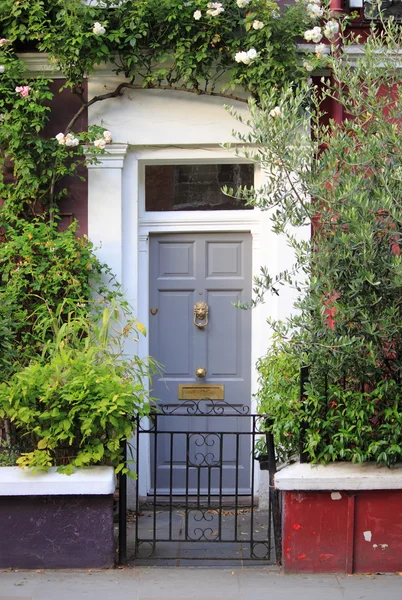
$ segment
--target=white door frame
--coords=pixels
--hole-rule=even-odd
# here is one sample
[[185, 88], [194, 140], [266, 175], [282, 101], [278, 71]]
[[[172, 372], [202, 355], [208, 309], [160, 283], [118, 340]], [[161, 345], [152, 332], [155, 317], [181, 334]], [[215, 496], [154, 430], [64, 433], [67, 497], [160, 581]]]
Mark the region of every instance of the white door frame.
[[[257, 273], [262, 265], [261, 258], [260, 237], [261, 233], [260, 210], [203, 211], [145, 212], [145, 166], [151, 164], [184, 164], [250, 162], [228, 155], [228, 151], [218, 148], [213, 149], [173, 149], [164, 152], [165, 156], [156, 158], [154, 152], [145, 150], [140, 153], [136, 152], [136, 157], [138, 161], [138, 212], [139, 236], [138, 247], [139, 251], [138, 278], [139, 282], [138, 297], [138, 319], [149, 329], [149, 235], [153, 233], [180, 233], [217, 232], [246, 232], [252, 234], [252, 273]], [[252, 316], [252, 349], [250, 359], [252, 379], [250, 394], [256, 393], [255, 363], [261, 353], [256, 340], [259, 336], [254, 334], [260, 330], [261, 322], [254, 310]], [[149, 472], [149, 450], [139, 453], [144, 456], [144, 463], [140, 467], [142, 473]], [[148, 338], [144, 338], [141, 342], [141, 352], [145, 355], [149, 355], [149, 347]], [[145, 495], [149, 486], [149, 476], [148, 481], [142, 480], [139, 491], [141, 497]], [[255, 179], [258, 184], [259, 173], [255, 172]]]
[[[276, 266], [282, 259], [274, 237], [270, 232], [268, 214], [258, 210], [145, 212], [145, 165], [152, 164], [243, 163], [249, 162], [218, 146], [165, 146], [141, 147], [124, 144], [112, 144], [108, 149], [108, 154], [102, 156], [97, 164], [90, 166], [88, 180], [88, 235], [95, 245], [101, 244], [96, 253], [100, 260], [106, 262], [115, 274], [138, 319], [148, 328], [149, 318], [149, 267], [148, 238], [151, 233], [204, 232], [249, 232], [252, 236], [252, 274], [258, 274], [266, 262]], [[257, 392], [257, 376], [255, 365], [257, 359], [265, 353], [269, 342], [269, 330], [265, 320], [269, 316], [276, 317], [279, 309], [278, 301], [270, 296], [265, 303], [252, 311], [251, 385], [251, 395]], [[139, 352], [143, 356], [149, 356], [148, 338], [141, 337], [139, 347], [127, 346], [127, 352]], [[150, 473], [149, 448], [143, 447], [140, 452], [142, 473]], [[255, 187], [263, 182], [263, 176], [257, 165], [255, 171]], [[142, 480], [139, 491], [141, 496], [146, 494], [149, 485], [149, 481]], [[132, 505], [133, 487], [129, 492], [129, 504]], [[260, 472], [256, 469], [256, 480]], [[258, 490], [258, 480], [254, 487]]]

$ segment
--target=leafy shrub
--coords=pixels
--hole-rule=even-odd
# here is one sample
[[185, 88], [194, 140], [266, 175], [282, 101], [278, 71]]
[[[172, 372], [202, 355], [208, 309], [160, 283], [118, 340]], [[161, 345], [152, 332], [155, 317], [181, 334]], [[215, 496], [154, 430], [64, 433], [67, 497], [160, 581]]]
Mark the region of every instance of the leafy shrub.
[[53, 329], [53, 338], [46, 341], [44, 351], [45, 359], [32, 362], [0, 385], [0, 418], [8, 420], [11, 425], [13, 438], [18, 440], [27, 449], [17, 461], [20, 466], [44, 469], [54, 465], [59, 466], [59, 471], [69, 474], [76, 467], [98, 464], [111, 464], [119, 471], [128, 472], [121, 458], [121, 442], [131, 436], [136, 415], [145, 415], [149, 409], [149, 399], [146, 390], [145, 380], [153, 366], [152, 361], [141, 360], [136, 356], [128, 360], [122, 353], [122, 344], [133, 328], [143, 329], [142, 325], [136, 322], [126, 323], [122, 329], [117, 329], [117, 309], [104, 308], [100, 325], [89, 324], [87, 319], [69, 315], [66, 322], [59, 321], [53, 312], [49, 311], [48, 327]]
[[276, 451], [279, 459], [285, 461], [298, 452], [299, 448], [300, 425], [302, 413], [301, 409], [299, 389], [300, 365], [298, 360], [293, 356], [282, 351], [275, 344], [266, 355], [257, 361], [259, 391], [256, 395], [258, 412], [269, 417], [272, 423], [270, 429], [273, 433]]
[[92, 245], [86, 237], [76, 238], [75, 233], [75, 223], [65, 232], [58, 231], [56, 222], [52, 224], [40, 219], [30, 221], [18, 220], [11, 226], [4, 226], [0, 248], [0, 311], [1, 315], [0, 336], [0, 363], [3, 368], [0, 371], [0, 381], [7, 380], [11, 373], [28, 364], [30, 360], [36, 359], [42, 354], [44, 339], [42, 334], [38, 335], [38, 323], [48, 316], [48, 305], [55, 311], [58, 306], [58, 317], [62, 318], [73, 312], [78, 317], [89, 316], [89, 304], [93, 313], [94, 304], [90, 302], [93, 292], [105, 299], [120, 296], [117, 287], [108, 291], [103, 283], [102, 278], [108, 275], [107, 267], [101, 264], [94, 254]]
[[13, 446], [6, 440], [0, 439], [0, 467], [15, 466], [20, 456], [20, 453], [18, 447]]
[[[289, 395], [283, 406], [276, 407], [271, 394], [272, 377], [268, 367], [260, 379], [268, 388], [268, 408], [275, 411], [280, 444], [285, 442], [285, 435], [295, 432], [297, 418], [306, 423], [302, 443], [311, 462], [326, 463], [337, 460], [360, 462], [372, 460], [390, 466], [402, 458], [402, 295], [402, 172], [401, 71], [395, 58], [402, 50], [401, 28], [390, 19], [380, 32], [373, 27], [365, 43], [361, 57], [353, 65], [348, 56], [350, 46], [359, 42], [340, 19], [337, 25], [339, 36], [331, 36], [329, 47], [332, 77], [295, 90], [290, 87], [278, 98], [273, 94], [265, 96], [263, 109], [252, 103], [251, 110], [253, 121], [251, 133], [239, 134], [238, 139], [251, 145], [244, 153], [259, 163], [267, 178], [259, 190], [241, 190], [240, 196], [264, 210], [270, 210], [273, 231], [284, 236], [294, 253], [295, 265], [282, 273], [271, 276], [266, 268], [256, 283], [258, 301], [268, 289], [278, 294], [282, 284], [291, 284], [295, 293], [294, 314], [284, 322], [270, 320], [280, 347], [289, 357], [290, 365], [308, 365], [310, 380], [305, 401], [299, 406], [292, 404], [292, 390], [283, 391]], [[329, 97], [334, 99], [346, 118], [331, 120], [324, 111]], [[313, 238], [295, 234], [295, 229], [312, 225], [314, 230]], [[283, 358], [274, 352], [267, 364], [274, 359], [273, 374]]]

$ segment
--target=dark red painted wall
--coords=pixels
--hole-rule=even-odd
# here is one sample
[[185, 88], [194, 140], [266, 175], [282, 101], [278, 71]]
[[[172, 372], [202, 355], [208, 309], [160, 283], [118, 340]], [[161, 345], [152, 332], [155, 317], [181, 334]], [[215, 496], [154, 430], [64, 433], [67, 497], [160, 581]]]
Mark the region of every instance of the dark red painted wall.
[[327, 572], [402, 572], [402, 490], [383, 490], [379, 491], [345, 492], [294, 492], [284, 492], [283, 541], [283, 565], [286, 572], [308, 572], [312, 573]]
[[332, 500], [330, 492], [285, 492], [284, 505], [284, 527], [283, 560], [285, 570], [299, 572], [335, 572], [346, 571], [346, 527], [348, 504], [345, 494], [340, 500]]
[[[372, 491], [359, 494], [357, 498], [357, 508], [355, 516], [354, 572], [378, 571], [397, 572], [402, 572], [402, 491], [396, 490], [394, 491]], [[368, 531], [372, 533], [370, 543], [365, 540], [363, 533]]]

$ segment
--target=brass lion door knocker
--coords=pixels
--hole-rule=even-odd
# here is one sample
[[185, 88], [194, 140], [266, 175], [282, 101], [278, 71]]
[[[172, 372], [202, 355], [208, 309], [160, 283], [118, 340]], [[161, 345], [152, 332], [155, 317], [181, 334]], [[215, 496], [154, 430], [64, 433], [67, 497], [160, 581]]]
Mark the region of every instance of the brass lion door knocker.
[[208, 312], [209, 310], [207, 302], [197, 302], [194, 306], [194, 325], [201, 329], [205, 328], [208, 324]]

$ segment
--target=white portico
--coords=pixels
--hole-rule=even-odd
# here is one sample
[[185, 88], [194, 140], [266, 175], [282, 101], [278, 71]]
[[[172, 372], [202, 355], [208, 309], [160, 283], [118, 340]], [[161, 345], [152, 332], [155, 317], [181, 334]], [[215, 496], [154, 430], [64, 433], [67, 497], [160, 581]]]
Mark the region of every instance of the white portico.
[[[107, 146], [107, 154], [89, 169], [88, 204], [88, 235], [98, 249], [98, 257], [111, 267], [135, 311], [138, 319], [149, 329], [151, 315], [149, 301], [150, 273], [149, 237], [154, 234], [247, 233], [251, 236], [251, 275], [258, 274], [262, 266], [267, 265], [274, 274], [293, 262], [290, 251], [270, 230], [269, 214], [258, 210], [178, 210], [148, 211], [146, 205], [146, 167], [152, 165], [219, 165], [248, 162], [220, 146], [224, 143], [234, 141], [232, 131], [243, 127], [224, 108], [226, 101], [221, 97], [200, 96], [184, 92], [160, 90], [126, 90], [122, 96], [97, 103], [90, 107], [90, 123], [101, 124], [113, 133], [113, 144]], [[291, 311], [292, 296], [284, 291], [280, 298], [267, 296], [266, 302], [251, 312], [251, 347], [247, 358], [251, 376], [248, 402], [257, 390], [257, 380], [254, 366], [258, 358], [266, 352], [270, 336], [266, 320], [267, 316], [283, 317]], [[115, 76], [103, 73], [89, 80], [89, 98], [115, 89], [119, 81]], [[149, 354], [149, 337], [140, 339], [140, 352], [145, 356]], [[247, 103], [229, 101], [243, 116], [247, 116]], [[254, 171], [254, 185], [258, 186], [262, 180], [262, 174], [257, 165]], [[141, 496], [147, 494], [147, 482], [140, 491]], [[145, 449], [141, 456], [146, 463], [149, 459]]]

